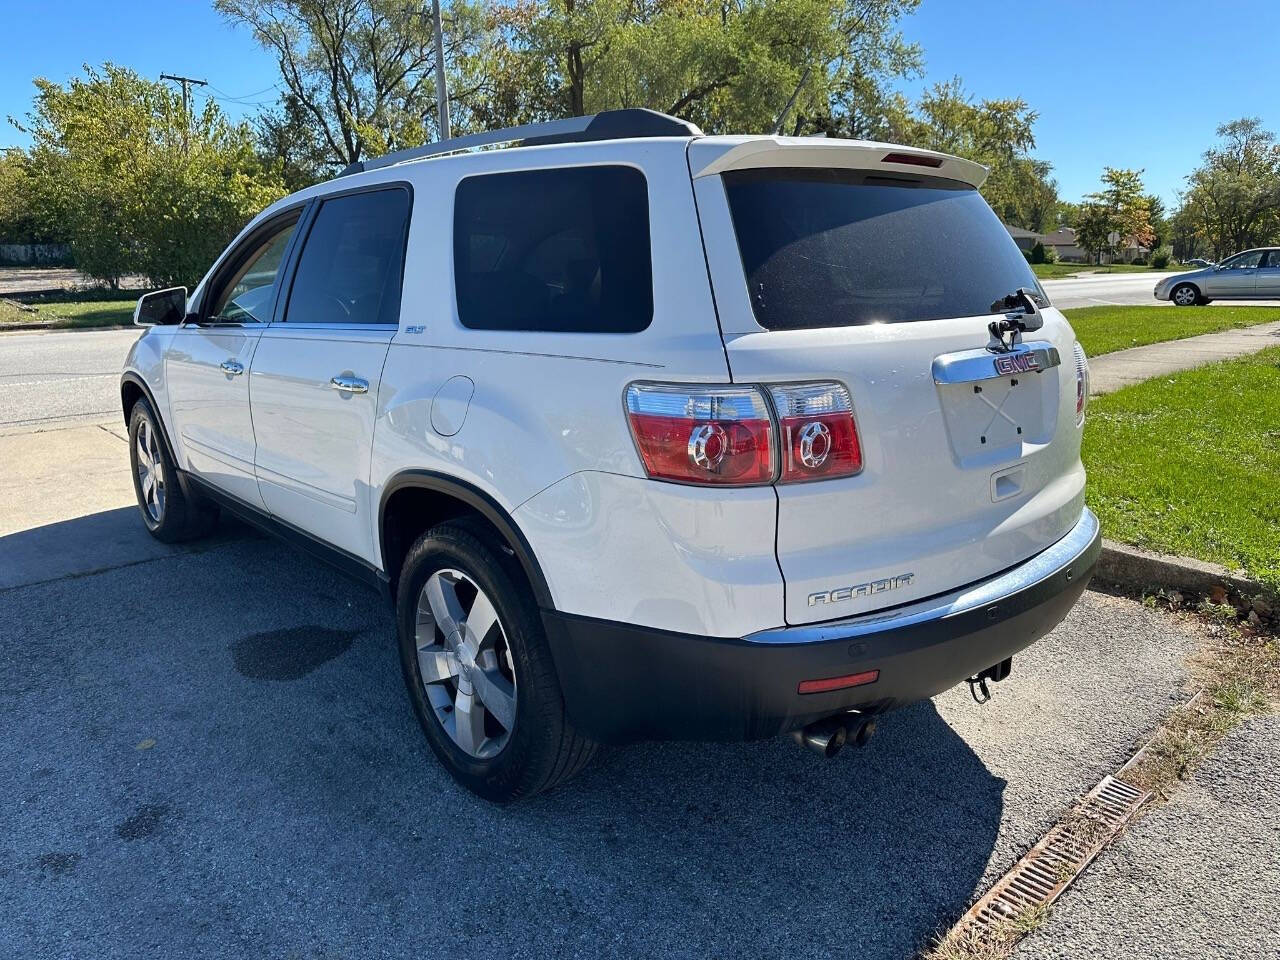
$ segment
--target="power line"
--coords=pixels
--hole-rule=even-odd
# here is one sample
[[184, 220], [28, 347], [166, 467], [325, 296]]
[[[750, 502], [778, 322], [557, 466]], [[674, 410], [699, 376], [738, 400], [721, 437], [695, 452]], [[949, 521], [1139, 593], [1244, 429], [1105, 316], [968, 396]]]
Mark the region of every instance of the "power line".
[[162, 80], [169, 80], [181, 84], [183, 93], [183, 100], [184, 110], [189, 116], [190, 108], [190, 87], [194, 85], [197, 86], [207, 86], [208, 84], [206, 80], [162, 73], [159, 78]]

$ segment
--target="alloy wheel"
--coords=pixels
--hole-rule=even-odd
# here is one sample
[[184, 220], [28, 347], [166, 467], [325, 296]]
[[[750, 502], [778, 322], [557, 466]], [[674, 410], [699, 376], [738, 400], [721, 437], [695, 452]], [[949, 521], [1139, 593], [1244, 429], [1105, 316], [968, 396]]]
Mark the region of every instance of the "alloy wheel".
[[466, 754], [477, 759], [489, 759], [503, 751], [515, 726], [517, 688], [511, 649], [505, 631], [491, 600], [475, 581], [459, 570], [448, 568], [435, 571], [425, 583], [418, 597], [415, 626], [415, 638], [420, 679], [435, 717], [455, 744]]
[[144, 417], [139, 421], [136, 439], [136, 467], [143, 510], [153, 524], [160, 524], [164, 518], [165, 500], [165, 483], [164, 466], [157, 435], [149, 420]]
[[1194, 304], [1196, 297], [1195, 291], [1190, 286], [1181, 286], [1174, 293], [1174, 300], [1177, 305], [1186, 306]]

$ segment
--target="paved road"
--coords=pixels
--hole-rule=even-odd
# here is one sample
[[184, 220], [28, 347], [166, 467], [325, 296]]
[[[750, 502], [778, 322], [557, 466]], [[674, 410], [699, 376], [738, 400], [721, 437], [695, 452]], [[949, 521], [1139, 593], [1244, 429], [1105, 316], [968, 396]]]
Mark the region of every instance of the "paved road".
[[128, 349], [142, 331], [135, 329], [86, 332], [0, 334], [0, 434], [71, 420], [94, 420], [119, 417], [119, 375]]
[[1075, 278], [1043, 280], [1042, 284], [1054, 305], [1062, 309], [1077, 307], [1121, 304], [1158, 305], [1168, 303], [1154, 299], [1153, 290], [1159, 280], [1174, 273], [1152, 273], [1137, 273], [1098, 274]]
[[1277, 910], [1280, 871], [1280, 716], [1257, 717], [1230, 734], [1168, 805], [1138, 822], [1079, 882], [1077, 887], [1057, 906], [1049, 923], [1025, 942], [1017, 956], [1029, 958], [1152, 957], [1173, 960], [1280, 958], [1280, 914]]
[[[72, 268], [26, 267], [10, 267], [0, 267], [0, 296], [15, 294], [65, 290], [102, 286], [91, 278]], [[124, 277], [121, 282], [121, 289], [128, 290], [142, 289], [145, 285], [145, 277]]]

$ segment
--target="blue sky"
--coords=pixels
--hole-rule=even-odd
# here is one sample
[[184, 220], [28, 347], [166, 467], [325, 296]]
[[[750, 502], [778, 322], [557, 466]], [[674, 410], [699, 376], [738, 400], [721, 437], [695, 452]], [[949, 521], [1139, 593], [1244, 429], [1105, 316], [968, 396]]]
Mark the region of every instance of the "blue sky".
[[[975, 97], [1023, 97], [1039, 114], [1036, 155], [1053, 163], [1063, 198], [1073, 200], [1095, 188], [1103, 165], [1143, 168], [1148, 188], [1171, 201], [1221, 123], [1245, 115], [1259, 115], [1270, 130], [1280, 131], [1280, 2], [1261, 0], [1223, 12], [1202, 0], [1071, 0], [924, 0], [920, 11], [901, 25], [908, 37], [925, 47], [926, 76], [903, 87], [913, 96], [930, 83], [960, 75]], [[30, 108], [32, 76], [41, 75], [63, 83], [83, 64], [112, 60], [152, 77], [166, 71], [210, 80], [200, 93], [217, 96], [233, 116], [250, 115], [275, 96], [276, 65], [243, 28], [229, 27], [204, 0], [0, 0], [5, 54], [0, 58], [0, 117], [23, 114]], [[0, 131], [0, 145], [25, 144], [25, 137], [6, 123]]]

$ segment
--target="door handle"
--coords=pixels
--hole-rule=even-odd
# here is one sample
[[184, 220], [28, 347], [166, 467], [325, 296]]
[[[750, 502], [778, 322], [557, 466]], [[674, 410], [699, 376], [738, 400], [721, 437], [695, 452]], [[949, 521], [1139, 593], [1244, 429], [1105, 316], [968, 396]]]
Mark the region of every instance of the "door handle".
[[368, 392], [369, 386], [367, 381], [357, 377], [345, 375], [331, 377], [330, 385], [333, 389], [350, 394], [364, 394]]
[[243, 374], [244, 368], [242, 364], [233, 360], [225, 360], [220, 365], [220, 369], [227, 374], [233, 376], [237, 376]]

